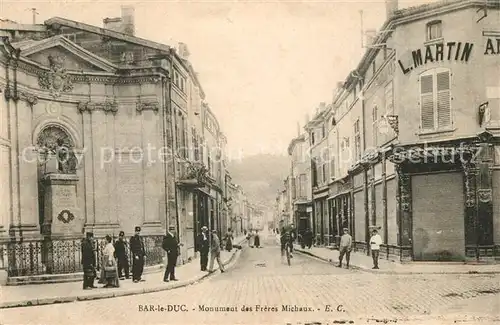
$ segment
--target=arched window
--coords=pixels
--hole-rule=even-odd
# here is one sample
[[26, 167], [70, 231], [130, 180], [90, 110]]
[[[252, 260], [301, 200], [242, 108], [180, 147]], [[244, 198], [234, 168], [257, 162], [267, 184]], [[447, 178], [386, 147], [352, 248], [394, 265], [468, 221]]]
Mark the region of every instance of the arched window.
[[452, 124], [451, 97], [451, 74], [449, 69], [441, 68], [429, 70], [424, 72], [419, 76], [420, 94], [421, 129], [431, 131], [450, 127]]

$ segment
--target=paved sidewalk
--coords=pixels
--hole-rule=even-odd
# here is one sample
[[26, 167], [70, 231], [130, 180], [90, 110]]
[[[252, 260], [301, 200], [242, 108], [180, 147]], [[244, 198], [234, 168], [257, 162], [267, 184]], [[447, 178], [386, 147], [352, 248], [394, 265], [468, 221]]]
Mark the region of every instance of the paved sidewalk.
[[[200, 271], [200, 262], [199, 258], [195, 258], [189, 263], [176, 267], [176, 275], [179, 281], [167, 283], [163, 282], [164, 269], [159, 272], [142, 275], [145, 282], [133, 283], [131, 279], [127, 280], [120, 280], [120, 288], [104, 288], [95, 281], [96, 289], [86, 290], [82, 290], [82, 281], [50, 284], [40, 284], [16, 286], [4, 286], [0, 287], [0, 309], [7, 308], [40, 305], [78, 301], [110, 298], [129, 295], [134, 295], [173, 289], [193, 284], [212, 274], [218, 273], [219, 271], [212, 273], [204, 272]], [[224, 251], [221, 252], [221, 260], [226, 267], [230, 267], [235, 264], [240, 254], [240, 249], [234, 249], [230, 252]], [[244, 238], [235, 238], [235, 244], [242, 243]], [[214, 270], [218, 267], [215, 261]], [[247, 245], [241, 244], [243, 248]]]
[[[372, 269], [373, 265], [372, 258], [363, 253], [351, 252], [350, 263], [351, 267], [356, 268], [375, 273], [392, 274], [457, 274], [478, 273], [482, 274], [495, 273], [500, 273], [500, 264], [488, 264], [476, 265], [459, 263], [435, 262], [419, 262], [403, 263], [393, 262], [379, 257], [379, 270]], [[294, 245], [294, 250], [320, 259], [326, 261], [331, 262], [336, 265], [338, 264], [339, 252], [340, 251], [322, 247], [314, 247], [302, 249], [299, 245]], [[345, 268], [345, 257], [343, 264]]]

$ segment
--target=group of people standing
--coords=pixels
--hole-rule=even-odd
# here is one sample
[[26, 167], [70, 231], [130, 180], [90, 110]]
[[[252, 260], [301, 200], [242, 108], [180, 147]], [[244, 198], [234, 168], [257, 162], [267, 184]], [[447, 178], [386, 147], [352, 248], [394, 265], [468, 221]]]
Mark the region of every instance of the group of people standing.
[[246, 234], [246, 238], [248, 242], [249, 247], [254, 248], [261, 248], [260, 239], [259, 231], [257, 230], [251, 230]]
[[[130, 279], [129, 260], [123, 231], [120, 231], [118, 240], [113, 244], [113, 239], [110, 235], [106, 235], [100, 263], [97, 263], [98, 247], [97, 243], [92, 232], [86, 233], [86, 238], [82, 240], [81, 246], [83, 271], [84, 271], [83, 289], [97, 288], [94, 284], [95, 278], [99, 278], [99, 282], [106, 288], [120, 286], [119, 280]], [[233, 248], [233, 233], [229, 228], [222, 242], [214, 229], [209, 237], [208, 227], [203, 226], [200, 233], [197, 237], [195, 250], [200, 253], [201, 271], [213, 272], [214, 262], [217, 261], [221, 272], [225, 272], [221, 257], [221, 250], [225, 249], [230, 252]], [[175, 269], [182, 244], [179, 241], [177, 234], [176, 227], [171, 225], [163, 239], [162, 248], [166, 253], [167, 263], [163, 279], [163, 282], [178, 281], [175, 273]], [[132, 260], [132, 279], [134, 283], [143, 281], [142, 276], [144, 268], [146, 253], [144, 244], [140, 235], [141, 227], [135, 227], [135, 234], [130, 239], [130, 249]], [[210, 254], [210, 264], [207, 270], [209, 252]], [[99, 277], [97, 275], [99, 270]]]
[[[113, 244], [111, 235], [105, 235], [105, 244], [100, 262], [98, 263], [98, 254], [97, 243], [92, 232], [86, 232], [86, 238], [82, 240], [81, 248], [82, 258], [81, 262], [83, 267], [84, 276], [83, 285], [83, 289], [89, 289], [96, 288], [94, 282], [97, 276], [97, 271], [100, 270], [98, 283], [104, 284], [103, 288], [119, 287], [119, 280], [130, 279], [129, 268], [129, 259], [127, 254], [126, 245], [124, 238], [124, 232], [120, 231], [118, 240]], [[135, 227], [135, 234], [130, 240], [130, 251], [132, 255], [132, 279], [134, 283], [144, 281], [142, 278], [146, 254], [144, 244], [140, 235], [141, 227]]]
[[[343, 258], [346, 257], [346, 267], [349, 268], [350, 258], [350, 254], [352, 250], [353, 244], [352, 237], [349, 233], [348, 227], [343, 229], [343, 234], [340, 239], [339, 250], [339, 262], [338, 267], [342, 267]], [[378, 232], [377, 228], [372, 230], [372, 235], [370, 239], [370, 250], [373, 262], [373, 266], [372, 269], [379, 269], [378, 263], [380, 247], [382, 243], [382, 239]]]

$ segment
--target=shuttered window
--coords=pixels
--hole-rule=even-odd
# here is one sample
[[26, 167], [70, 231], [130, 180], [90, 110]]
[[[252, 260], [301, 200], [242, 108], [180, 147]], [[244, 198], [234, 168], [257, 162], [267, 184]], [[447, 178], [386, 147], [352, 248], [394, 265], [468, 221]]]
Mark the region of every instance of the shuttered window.
[[424, 130], [436, 130], [449, 127], [452, 123], [451, 108], [450, 81], [450, 71], [443, 69], [435, 69], [426, 72], [420, 76], [420, 98], [421, 120], [421, 128]]

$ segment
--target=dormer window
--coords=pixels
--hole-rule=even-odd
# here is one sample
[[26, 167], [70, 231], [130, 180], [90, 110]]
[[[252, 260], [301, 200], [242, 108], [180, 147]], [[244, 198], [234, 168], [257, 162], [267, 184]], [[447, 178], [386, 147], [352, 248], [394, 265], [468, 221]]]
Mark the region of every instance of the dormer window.
[[435, 20], [430, 22], [426, 24], [427, 36], [427, 41], [430, 41], [442, 38], [442, 21], [440, 20]]

